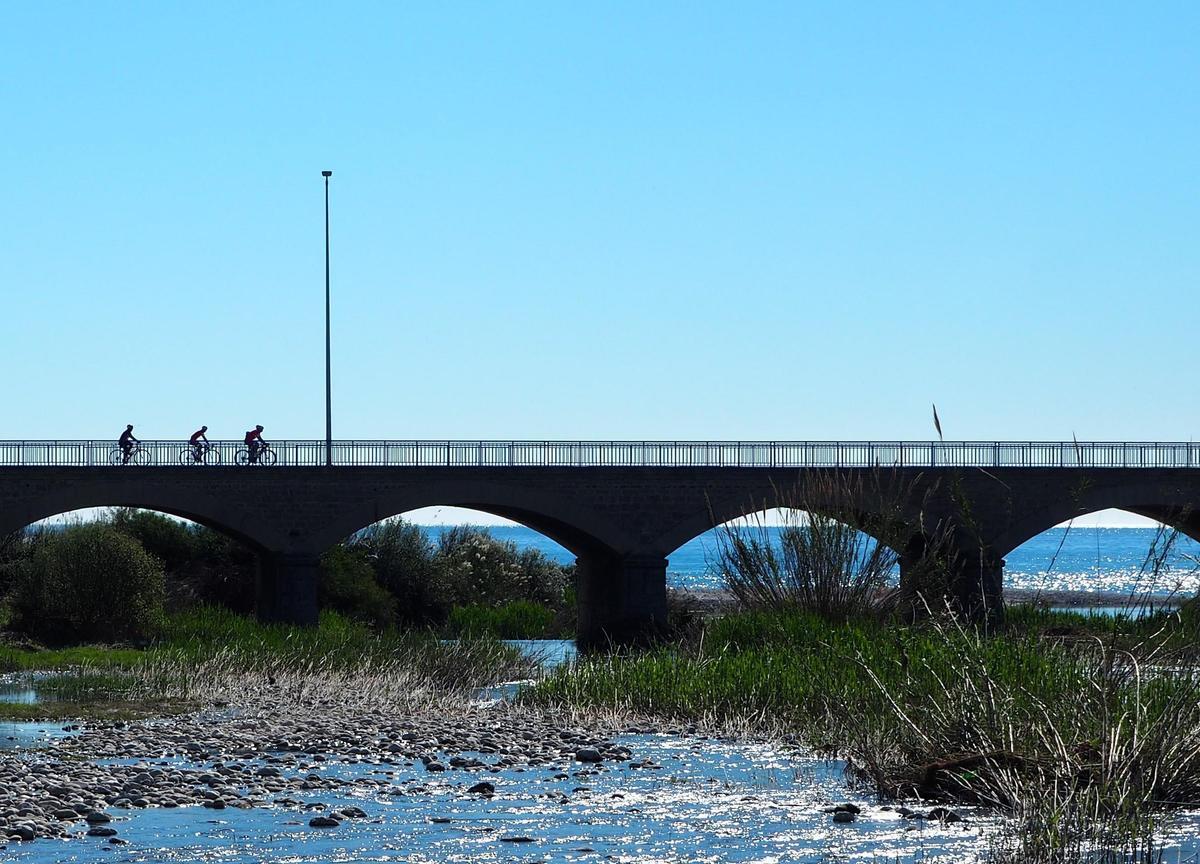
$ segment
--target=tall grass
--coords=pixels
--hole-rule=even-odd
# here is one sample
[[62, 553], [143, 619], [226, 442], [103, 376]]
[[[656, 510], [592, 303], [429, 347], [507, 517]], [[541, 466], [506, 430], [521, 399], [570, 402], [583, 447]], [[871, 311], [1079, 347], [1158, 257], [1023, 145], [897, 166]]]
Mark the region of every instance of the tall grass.
[[[1171, 808], [1200, 803], [1200, 668], [1182, 661], [1177, 641], [1178, 615], [1128, 623], [1117, 643], [1097, 633], [1068, 641], [1011, 623], [1005, 635], [988, 635], [945, 618], [922, 626], [881, 628], [869, 621], [830, 625], [814, 614], [748, 613], [710, 623], [694, 643], [643, 654], [589, 658], [556, 673], [521, 697], [536, 705], [573, 704], [793, 736], [810, 747], [846, 758], [855, 776], [881, 796], [984, 804], [1014, 816], [1014, 832], [994, 850], [999, 860], [1042, 861], [1073, 860], [1113, 846], [1153, 850], [1155, 833]], [[1053, 630], [1053, 616], [1042, 619]]]
[[[783, 524], [772, 531], [762, 510], [742, 519], [723, 524], [716, 529], [717, 550], [710, 564], [744, 610], [806, 610], [831, 621], [883, 616], [895, 610], [900, 598], [896, 579], [901, 551], [912, 545], [907, 515], [920, 505], [916, 485], [899, 480], [893, 473], [879, 471], [865, 475], [845, 475], [835, 472], [805, 474], [792, 488], [776, 488], [770, 509], [779, 511]], [[944, 570], [946, 547], [945, 532], [937, 531], [922, 547], [918, 560], [907, 560], [909, 583], [931, 591], [930, 577]]]
[[480, 687], [529, 673], [528, 663], [516, 651], [493, 639], [479, 637], [444, 643], [430, 632], [377, 632], [332, 612], [323, 612], [318, 628], [300, 628], [263, 624], [217, 607], [205, 607], [167, 616], [158, 641], [144, 651], [77, 649], [67, 652], [3, 652], [0, 661], [12, 667], [47, 669], [51, 663], [62, 664], [55, 676], [38, 682], [38, 690], [60, 700], [83, 703], [101, 701], [145, 702], [162, 700], [239, 701], [256, 698], [274, 701], [336, 700], [339, 704], [389, 704], [414, 708], [450, 699], [459, 699]]

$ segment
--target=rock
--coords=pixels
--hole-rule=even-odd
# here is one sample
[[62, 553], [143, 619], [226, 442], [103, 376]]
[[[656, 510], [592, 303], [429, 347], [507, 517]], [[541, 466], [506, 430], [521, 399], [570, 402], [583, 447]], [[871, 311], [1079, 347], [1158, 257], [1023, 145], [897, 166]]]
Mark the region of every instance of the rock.
[[116, 829], [107, 826], [99, 825], [91, 828], [86, 832], [87, 836], [98, 837], [111, 837], [117, 834]]
[[949, 824], [958, 823], [964, 821], [960, 814], [953, 810], [943, 807], [936, 807], [930, 810], [927, 818], [931, 820], [937, 820], [945, 824]]
[[32, 827], [26, 824], [18, 824], [7, 829], [8, 835], [11, 839], [17, 839], [23, 841], [31, 841], [35, 839], [36, 833]]
[[500, 842], [517, 843], [531, 843], [535, 840], [531, 837], [520, 835], [514, 836], [505, 836], [500, 838]]
[[486, 781], [482, 781], [470, 787], [467, 791], [469, 793], [487, 795], [489, 796], [495, 794], [495, 788], [493, 784]]
[[426, 763], [425, 768], [427, 772], [443, 772], [446, 770], [446, 766], [435, 760]]
[[341, 824], [338, 820], [329, 816], [315, 816], [309, 822], [309, 826], [318, 828], [337, 827]]
[[349, 806], [342, 808], [337, 812], [348, 818], [355, 819], [361, 819], [366, 818], [368, 814], [360, 808], [356, 806]]
[[111, 822], [111, 816], [101, 811], [91, 811], [86, 814], [84, 818], [90, 824], [103, 824]]
[[833, 813], [833, 822], [838, 823], [849, 823], [855, 821], [857, 817], [853, 812], [843, 810], [839, 810]]
[[601, 762], [603, 757], [599, 751], [594, 748], [579, 748], [575, 753], [575, 760], [579, 762], [588, 763], [597, 763]]

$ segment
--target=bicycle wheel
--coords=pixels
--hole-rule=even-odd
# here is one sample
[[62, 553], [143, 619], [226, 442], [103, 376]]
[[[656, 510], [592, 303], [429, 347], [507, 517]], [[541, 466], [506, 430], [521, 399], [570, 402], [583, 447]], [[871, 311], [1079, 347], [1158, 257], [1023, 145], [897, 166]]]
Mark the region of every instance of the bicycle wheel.
[[220, 465], [222, 460], [220, 449], [219, 450], [214, 447], [208, 447], [205, 452], [203, 458], [204, 463], [208, 465]]
[[276, 460], [276, 453], [270, 449], [264, 448], [260, 453], [258, 459], [259, 464], [270, 466], [275, 464]]
[[248, 449], [239, 449], [235, 455], [235, 461], [237, 465], [242, 466], [250, 464], [250, 455]]
[[122, 448], [113, 448], [109, 454], [109, 465], [122, 465], [124, 462], [124, 454]]
[[179, 454], [179, 461], [181, 465], [190, 465], [195, 463], [194, 456], [191, 447], [184, 447]]
[[152, 461], [152, 454], [147, 450], [139, 448], [133, 452], [131, 461], [135, 464], [140, 466], [149, 465]]

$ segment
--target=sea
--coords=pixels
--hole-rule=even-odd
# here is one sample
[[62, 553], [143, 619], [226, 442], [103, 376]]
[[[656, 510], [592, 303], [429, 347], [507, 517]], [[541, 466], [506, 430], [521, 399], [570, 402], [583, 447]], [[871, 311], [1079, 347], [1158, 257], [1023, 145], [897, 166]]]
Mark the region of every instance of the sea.
[[[1200, 544], [1183, 535], [1152, 528], [1104, 527], [1055, 527], [1035, 537], [1006, 556], [1004, 572], [1005, 588], [1042, 592], [1074, 592], [1185, 597], [1200, 591]], [[673, 588], [700, 591], [720, 590], [725, 583], [714, 563], [719, 528], [694, 538], [668, 556], [668, 585]], [[523, 548], [535, 548], [559, 563], [573, 563], [575, 555], [544, 535], [523, 526], [487, 526], [493, 536]], [[763, 529], [777, 539], [781, 528], [769, 525]], [[444, 528], [426, 525], [425, 530], [435, 536]]]

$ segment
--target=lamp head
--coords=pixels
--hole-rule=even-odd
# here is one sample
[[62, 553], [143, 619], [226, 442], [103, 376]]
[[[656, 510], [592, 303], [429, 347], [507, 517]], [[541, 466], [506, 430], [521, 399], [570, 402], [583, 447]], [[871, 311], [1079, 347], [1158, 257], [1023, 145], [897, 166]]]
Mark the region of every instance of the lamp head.
[[327, 178], [331, 176], [333, 172], [329, 170], [325, 170], [321, 172], [323, 177]]

